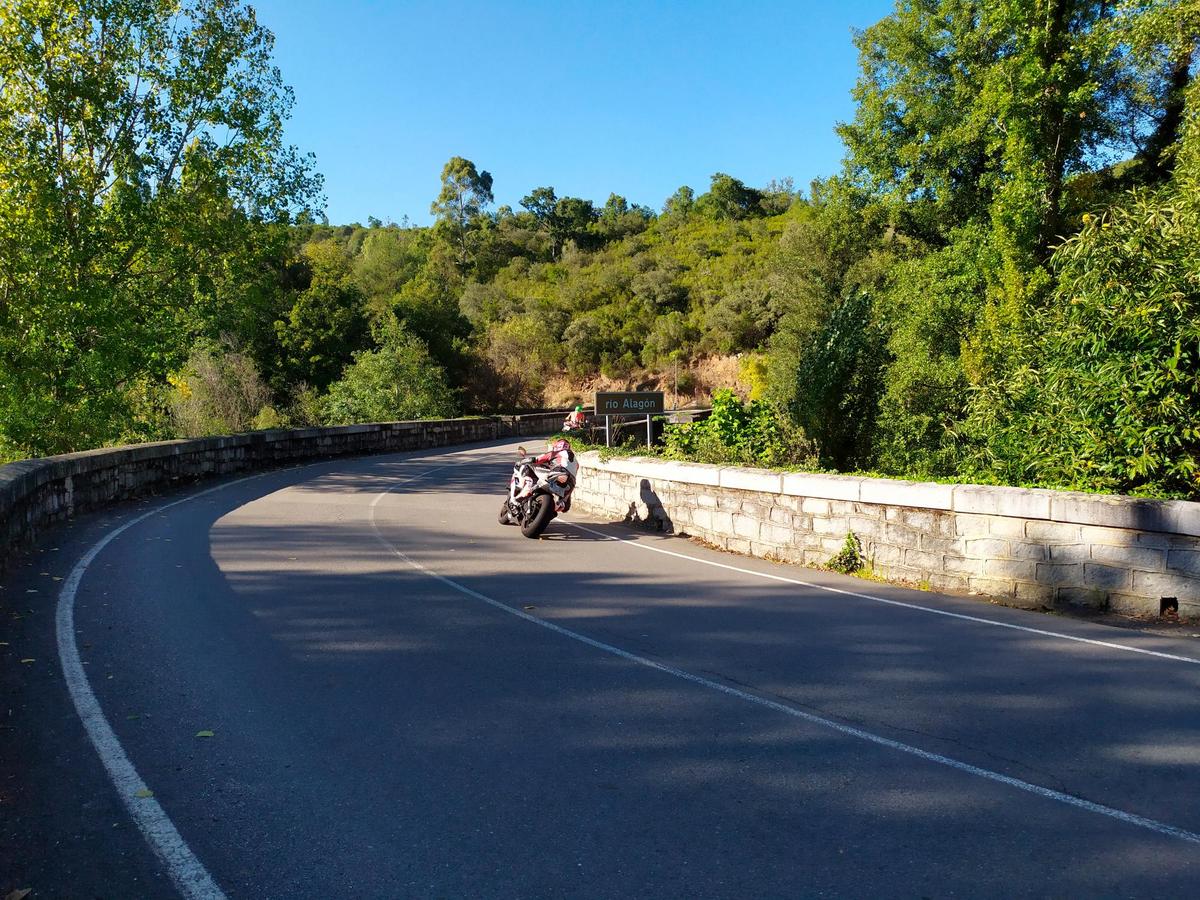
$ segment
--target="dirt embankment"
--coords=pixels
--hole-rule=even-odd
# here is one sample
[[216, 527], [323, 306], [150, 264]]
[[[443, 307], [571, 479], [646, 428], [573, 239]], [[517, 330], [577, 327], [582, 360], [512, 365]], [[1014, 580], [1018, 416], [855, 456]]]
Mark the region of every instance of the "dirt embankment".
[[547, 408], [563, 408], [580, 403], [589, 404], [597, 391], [664, 391], [667, 408], [708, 405], [715, 390], [730, 388], [743, 397], [747, 397], [750, 389], [743, 372], [743, 355], [706, 357], [680, 364], [677, 371], [672, 368], [661, 370], [638, 370], [623, 378], [610, 378], [598, 373], [578, 380], [564, 375], [555, 375], [546, 380], [544, 402]]

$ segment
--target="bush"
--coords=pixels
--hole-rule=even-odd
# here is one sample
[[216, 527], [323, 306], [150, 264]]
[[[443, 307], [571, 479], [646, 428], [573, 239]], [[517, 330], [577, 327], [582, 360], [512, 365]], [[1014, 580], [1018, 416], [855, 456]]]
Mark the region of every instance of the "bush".
[[255, 428], [255, 419], [269, 403], [270, 392], [250, 357], [237, 352], [217, 349], [197, 349], [192, 353], [184, 370], [169, 379], [174, 390], [170, 398], [170, 408], [177, 434], [182, 437], [195, 437], [242, 432]]
[[723, 389], [714, 394], [712, 415], [700, 422], [667, 426], [664, 432], [664, 457], [716, 464], [731, 464], [772, 467], [815, 464], [813, 444], [775, 407], [759, 400], [744, 404], [731, 390]]
[[457, 409], [442, 369], [434, 364], [425, 345], [396, 321], [391, 321], [379, 329], [379, 349], [356, 353], [352, 364], [346, 367], [340, 379], [331, 385], [323, 403], [324, 421], [328, 424], [347, 424], [376, 421], [391, 421], [446, 417], [456, 414]]

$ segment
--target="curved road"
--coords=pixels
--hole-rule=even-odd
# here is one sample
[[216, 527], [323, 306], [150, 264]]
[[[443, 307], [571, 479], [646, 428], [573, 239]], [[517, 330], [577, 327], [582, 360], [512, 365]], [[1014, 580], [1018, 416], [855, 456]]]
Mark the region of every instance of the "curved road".
[[[33, 897], [307, 897], [1196, 896], [1200, 888], [1200, 645], [715, 553], [686, 541], [567, 515], [535, 543], [495, 522], [515, 443], [326, 462], [257, 476], [86, 518], [57, 533], [3, 582], [9, 646], [1, 647], [8, 701], [0, 760], [0, 895], [28, 886]], [[112, 728], [98, 755], [75, 707], [94, 702], [92, 736]]]

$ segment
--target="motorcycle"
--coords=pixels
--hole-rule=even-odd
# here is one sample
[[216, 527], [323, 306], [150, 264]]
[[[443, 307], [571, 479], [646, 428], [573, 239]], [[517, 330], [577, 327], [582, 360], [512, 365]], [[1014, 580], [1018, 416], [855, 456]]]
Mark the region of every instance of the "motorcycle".
[[570, 509], [572, 493], [575, 485], [578, 466], [572, 452], [565, 466], [541, 467], [535, 464], [536, 457], [530, 456], [524, 447], [520, 447], [510, 480], [508, 497], [503, 503], [498, 520], [501, 525], [519, 525], [524, 537], [537, 538], [557, 514], [566, 512]]

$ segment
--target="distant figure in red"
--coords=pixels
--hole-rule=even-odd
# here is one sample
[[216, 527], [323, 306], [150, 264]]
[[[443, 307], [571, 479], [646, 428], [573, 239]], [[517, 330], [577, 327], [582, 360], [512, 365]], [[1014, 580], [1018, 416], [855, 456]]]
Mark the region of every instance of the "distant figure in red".
[[578, 430], [582, 428], [585, 418], [582, 405], [577, 405], [574, 410], [567, 417], [563, 425], [563, 430], [566, 431]]

